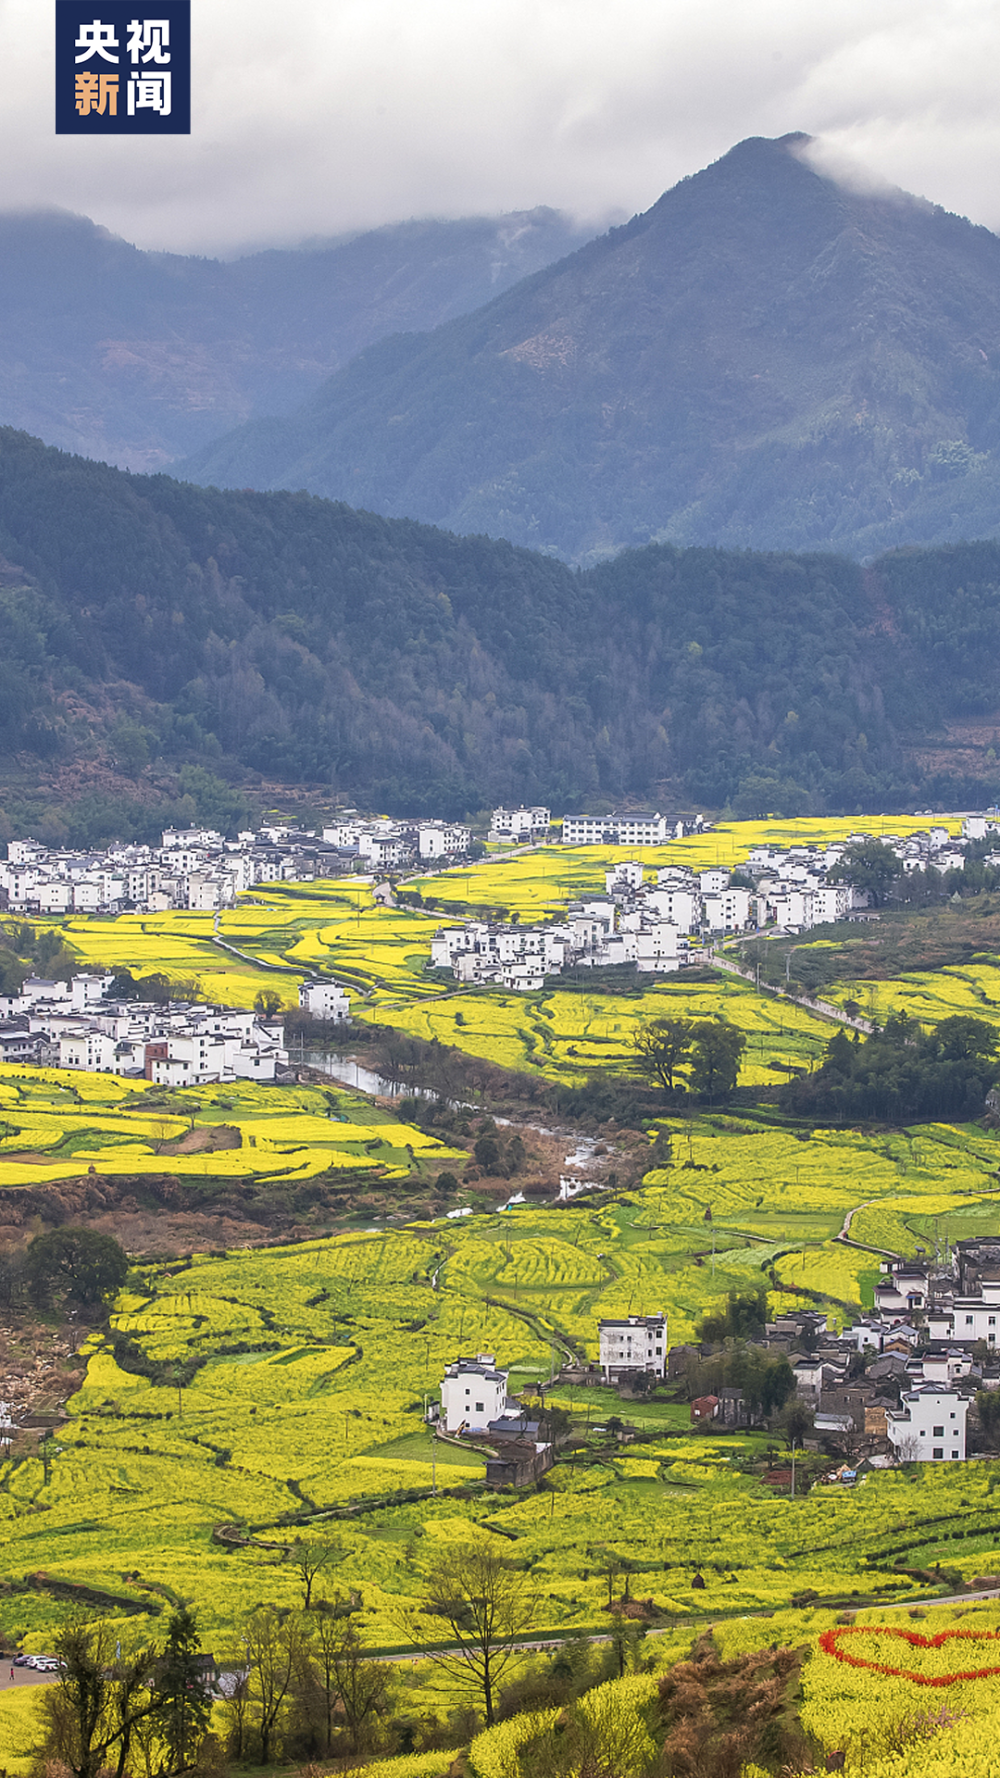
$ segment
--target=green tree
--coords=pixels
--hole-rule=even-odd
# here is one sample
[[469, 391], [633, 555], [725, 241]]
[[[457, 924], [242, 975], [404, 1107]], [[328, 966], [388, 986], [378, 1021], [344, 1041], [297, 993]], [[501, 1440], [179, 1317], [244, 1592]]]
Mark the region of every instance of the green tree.
[[185, 1605], [170, 1618], [166, 1647], [157, 1664], [155, 1680], [155, 1707], [152, 1718], [163, 1744], [166, 1763], [160, 1763], [158, 1778], [191, 1770], [211, 1722], [212, 1700], [200, 1661], [201, 1646], [193, 1613]]
[[129, 1268], [128, 1256], [113, 1237], [82, 1228], [64, 1227], [36, 1237], [27, 1246], [25, 1269], [29, 1295], [37, 1308], [46, 1308], [63, 1299], [85, 1310], [96, 1309], [123, 1285]]
[[842, 882], [867, 893], [874, 907], [882, 905], [892, 885], [901, 875], [902, 868], [900, 860], [893, 848], [877, 838], [868, 837], [847, 847], [842, 855], [840, 862], [830, 874], [830, 880]]
[[694, 1091], [712, 1099], [732, 1093], [737, 1083], [740, 1063], [746, 1044], [746, 1035], [735, 1026], [721, 1020], [705, 1020], [695, 1022], [693, 1033], [691, 1083]]
[[281, 1009], [282, 1005], [281, 996], [272, 989], [263, 989], [257, 992], [254, 1002], [254, 1010], [267, 1019], [273, 1018]]
[[688, 1058], [696, 1028], [695, 1021], [683, 1018], [660, 1018], [638, 1028], [634, 1035], [633, 1044], [638, 1071], [666, 1092], [675, 1091], [677, 1068]]

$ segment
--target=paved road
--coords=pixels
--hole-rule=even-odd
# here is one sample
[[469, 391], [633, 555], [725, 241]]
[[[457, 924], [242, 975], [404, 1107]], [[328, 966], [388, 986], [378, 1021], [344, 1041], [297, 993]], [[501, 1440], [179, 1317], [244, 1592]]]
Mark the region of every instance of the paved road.
[[45, 1685], [53, 1683], [58, 1676], [53, 1673], [43, 1673], [31, 1668], [21, 1667], [11, 1668], [9, 1660], [0, 1663], [0, 1691], [20, 1687]]

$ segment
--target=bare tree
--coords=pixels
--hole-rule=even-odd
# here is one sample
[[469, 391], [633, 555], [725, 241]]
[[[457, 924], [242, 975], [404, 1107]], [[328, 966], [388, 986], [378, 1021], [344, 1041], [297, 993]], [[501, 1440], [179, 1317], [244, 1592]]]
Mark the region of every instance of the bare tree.
[[[460, 1544], [445, 1554], [428, 1577], [422, 1605], [406, 1625], [412, 1640], [432, 1661], [451, 1674], [462, 1688], [477, 1692], [482, 1698], [487, 1726], [493, 1726], [496, 1692], [501, 1678], [517, 1652], [518, 1641], [531, 1627], [535, 1604], [529, 1576], [514, 1569], [488, 1542]], [[450, 1641], [452, 1647], [434, 1647], [439, 1641]]]
[[921, 1454], [920, 1438], [914, 1433], [909, 1433], [898, 1438], [895, 1442], [895, 1449], [897, 1460], [900, 1464], [906, 1464], [918, 1461]]
[[349, 1737], [349, 1752], [356, 1753], [369, 1750], [377, 1737], [374, 1732], [378, 1719], [387, 1708], [391, 1687], [391, 1668], [367, 1657], [359, 1633], [348, 1617], [327, 1611], [317, 1614], [304, 1649], [309, 1673], [324, 1719], [326, 1752], [332, 1749], [334, 1719], [339, 1706]]
[[297, 1538], [291, 1549], [292, 1559], [302, 1581], [304, 1595], [302, 1608], [307, 1611], [311, 1609], [313, 1587], [318, 1577], [328, 1566], [336, 1564], [343, 1556], [343, 1548], [337, 1542], [309, 1543]]
[[276, 1752], [280, 1736], [282, 1718], [295, 1671], [301, 1657], [302, 1637], [297, 1618], [283, 1615], [269, 1605], [257, 1609], [244, 1624], [242, 1634], [247, 1666], [246, 1691], [250, 1722], [256, 1733], [260, 1763], [266, 1766]]

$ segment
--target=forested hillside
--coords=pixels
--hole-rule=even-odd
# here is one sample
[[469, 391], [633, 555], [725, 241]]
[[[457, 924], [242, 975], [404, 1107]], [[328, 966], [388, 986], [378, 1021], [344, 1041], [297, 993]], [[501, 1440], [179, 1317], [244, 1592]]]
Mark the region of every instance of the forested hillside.
[[298, 249], [272, 250], [229, 261], [142, 251], [83, 217], [55, 211], [0, 214], [0, 421], [42, 436], [50, 443], [138, 470], [157, 470], [254, 414], [289, 412], [362, 348], [399, 330], [430, 328], [479, 306], [516, 281], [571, 251], [593, 232], [545, 208], [493, 218], [407, 222]]
[[[389, 810], [459, 814], [507, 797], [549, 801], [558, 810], [630, 797], [731, 809], [740, 814], [893, 808], [917, 798], [983, 802], [1000, 790], [993, 719], [1000, 655], [1000, 544], [895, 554], [864, 570], [845, 558], [647, 546], [584, 573], [508, 544], [385, 519], [301, 494], [227, 493], [127, 474], [0, 431], [0, 727], [8, 830], [51, 816], [50, 831], [81, 840], [154, 826], [172, 796], [207, 796], [217, 820], [240, 819], [239, 795], [218, 813], [225, 782], [251, 793], [257, 783], [312, 784]], [[963, 751], [949, 764], [949, 731], [958, 725]]]
[[426, 335], [387, 339], [345, 367], [297, 412], [280, 421], [255, 421], [191, 460], [182, 473], [224, 486], [294, 487], [465, 531], [483, 530], [581, 562], [648, 540], [773, 549], [838, 549], [864, 557], [894, 545], [992, 535], [1000, 529], [1000, 238], [903, 192], [860, 192], [822, 176], [803, 157], [805, 137], [745, 141], [712, 166], [668, 191], [652, 209], [508, 291], [487, 306]]

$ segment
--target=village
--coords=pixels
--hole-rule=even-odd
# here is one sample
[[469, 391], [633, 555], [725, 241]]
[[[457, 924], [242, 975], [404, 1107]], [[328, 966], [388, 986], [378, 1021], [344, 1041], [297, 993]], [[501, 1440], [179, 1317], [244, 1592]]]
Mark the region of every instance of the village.
[[[690, 1425], [706, 1432], [766, 1430], [783, 1435], [791, 1450], [817, 1453], [833, 1462], [823, 1479], [851, 1486], [867, 1472], [913, 1462], [954, 1463], [995, 1455], [977, 1396], [1000, 1390], [997, 1332], [1000, 1315], [1000, 1238], [958, 1240], [945, 1261], [883, 1259], [873, 1310], [838, 1333], [829, 1330], [826, 1313], [811, 1309], [779, 1315], [742, 1340], [669, 1346], [667, 1316], [661, 1311], [598, 1321], [599, 1361], [595, 1364], [568, 1363], [530, 1393], [530, 1406], [508, 1393], [509, 1374], [489, 1352], [459, 1358], [445, 1369], [440, 1401], [427, 1414], [439, 1437], [487, 1448], [487, 1481], [493, 1485], [529, 1486], [549, 1469], [572, 1432], [566, 1414], [550, 1419], [545, 1404], [546, 1387], [612, 1385], [625, 1403], [641, 1404], [657, 1393], [690, 1401]], [[755, 1371], [755, 1385], [726, 1384], [701, 1392], [705, 1377], [739, 1369]], [[641, 1430], [616, 1417], [611, 1428], [620, 1443], [641, 1437]], [[775, 1371], [774, 1387], [760, 1386], [768, 1367]]]
[[[711, 960], [720, 943], [753, 932], [802, 932], [824, 923], [868, 917], [868, 892], [835, 880], [851, 838], [832, 843], [752, 848], [738, 870], [671, 865], [648, 872], [641, 857], [616, 862], [604, 872], [605, 891], [570, 900], [560, 916], [533, 924], [470, 918], [440, 926], [430, 942], [429, 967], [466, 986], [489, 986], [529, 993], [569, 970], [615, 968], [659, 976]], [[472, 830], [440, 822], [406, 823], [346, 819], [318, 836], [278, 825], [228, 841], [212, 829], [166, 830], [159, 848], [127, 846], [96, 854], [48, 849], [31, 841], [11, 841], [0, 867], [0, 898], [10, 912], [43, 917], [81, 913], [104, 917], [181, 908], [219, 913], [260, 882], [313, 881], [356, 871], [382, 904], [392, 903], [397, 874], [420, 859], [437, 869], [469, 851]], [[0, 1060], [144, 1078], [165, 1087], [245, 1078], [275, 1084], [291, 1078], [279, 1013], [115, 996], [113, 974], [80, 973], [68, 981], [29, 977], [18, 992], [0, 995]], [[565, 817], [562, 831], [565, 844], [590, 844], [601, 838], [640, 849], [668, 838], [664, 816]], [[961, 868], [966, 854], [944, 826], [888, 840], [902, 871]], [[490, 834], [495, 843], [520, 846], [552, 843], [548, 808], [494, 809]], [[301, 984], [299, 1006], [323, 1023], [344, 1023], [351, 1017], [345, 987], [329, 978]], [[963, 819], [963, 840], [981, 840], [997, 828], [991, 816], [974, 814]]]

